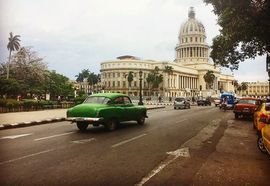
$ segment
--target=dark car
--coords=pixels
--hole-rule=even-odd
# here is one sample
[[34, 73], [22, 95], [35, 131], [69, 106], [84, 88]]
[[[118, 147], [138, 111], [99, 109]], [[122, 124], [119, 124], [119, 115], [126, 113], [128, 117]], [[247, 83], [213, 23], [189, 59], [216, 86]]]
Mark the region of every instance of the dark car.
[[185, 109], [190, 109], [190, 101], [187, 99], [183, 97], [177, 97], [176, 99], [175, 97], [174, 105], [174, 109], [180, 109], [178, 108], [182, 109], [180, 108]]
[[238, 119], [240, 117], [253, 117], [253, 116], [255, 112], [258, 108], [258, 106], [262, 103], [260, 99], [254, 98], [250, 98], [246, 97], [248, 98], [243, 98], [239, 100], [237, 104], [234, 106], [234, 110], [233, 111], [235, 115], [235, 118]]
[[200, 106], [200, 105], [203, 106], [207, 106], [207, 105], [211, 106], [211, 101], [209, 97], [205, 98], [201, 97], [197, 100], [197, 105]]

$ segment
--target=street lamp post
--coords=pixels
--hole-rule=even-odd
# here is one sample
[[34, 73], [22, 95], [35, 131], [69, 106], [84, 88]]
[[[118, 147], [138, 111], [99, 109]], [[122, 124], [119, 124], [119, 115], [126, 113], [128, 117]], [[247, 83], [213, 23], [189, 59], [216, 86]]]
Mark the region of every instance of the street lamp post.
[[142, 98], [142, 75], [143, 73], [141, 69], [139, 72], [139, 79], [140, 83], [139, 88], [140, 88], [139, 95], [139, 101], [138, 105], [143, 105]]
[[266, 60], [266, 70], [268, 73], [268, 74], [269, 80], [268, 78], [269, 84], [269, 89], [268, 96], [270, 99], [270, 55], [268, 54], [267, 53]]

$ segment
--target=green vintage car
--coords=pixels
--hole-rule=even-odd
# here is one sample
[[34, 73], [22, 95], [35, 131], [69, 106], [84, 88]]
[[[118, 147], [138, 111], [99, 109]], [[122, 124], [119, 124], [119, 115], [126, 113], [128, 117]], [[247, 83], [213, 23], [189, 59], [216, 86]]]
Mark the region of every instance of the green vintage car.
[[94, 126], [104, 125], [107, 130], [111, 131], [115, 130], [120, 122], [125, 121], [137, 121], [138, 124], [143, 125], [145, 122], [145, 118], [147, 118], [147, 109], [143, 106], [135, 106], [127, 95], [119, 93], [98, 93], [100, 94], [95, 94], [88, 97], [85, 100], [82, 104], [78, 105], [67, 110], [67, 120], [77, 123], [77, 127], [82, 131], [86, 130], [89, 124], [91, 124]]

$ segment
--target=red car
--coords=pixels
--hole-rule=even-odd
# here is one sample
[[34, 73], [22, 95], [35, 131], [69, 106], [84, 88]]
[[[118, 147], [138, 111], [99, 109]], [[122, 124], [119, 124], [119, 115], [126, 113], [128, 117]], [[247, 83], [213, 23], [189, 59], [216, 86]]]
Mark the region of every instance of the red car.
[[234, 106], [234, 110], [233, 111], [235, 115], [236, 120], [237, 119], [242, 116], [243, 117], [253, 117], [254, 113], [258, 108], [258, 106], [262, 103], [260, 99], [254, 98], [241, 98], [238, 103]]

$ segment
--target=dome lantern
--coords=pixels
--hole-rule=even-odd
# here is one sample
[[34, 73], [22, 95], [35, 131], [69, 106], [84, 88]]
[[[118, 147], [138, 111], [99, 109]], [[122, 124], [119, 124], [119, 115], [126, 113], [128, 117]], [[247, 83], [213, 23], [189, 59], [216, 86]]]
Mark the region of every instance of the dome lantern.
[[193, 7], [190, 7], [188, 14], [188, 16], [190, 19], [194, 19], [195, 17], [195, 12]]

